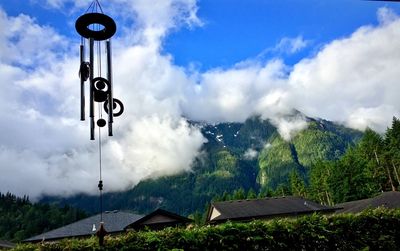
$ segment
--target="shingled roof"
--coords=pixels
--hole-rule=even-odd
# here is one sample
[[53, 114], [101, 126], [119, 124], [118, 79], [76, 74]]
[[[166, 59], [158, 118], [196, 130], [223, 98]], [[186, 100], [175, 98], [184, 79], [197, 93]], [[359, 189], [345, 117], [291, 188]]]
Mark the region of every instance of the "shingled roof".
[[0, 240], [0, 250], [6, 249], [10, 249], [15, 247], [15, 244], [8, 241], [2, 240]]
[[288, 196], [286, 197], [280, 197], [257, 199], [216, 202], [212, 203], [208, 212], [207, 221], [211, 223], [216, 222], [222, 222], [228, 220], [247, 220], [267, 218], [282, 216], [288, 216], [306, 214], [317, 212], [333, 212], [338, 208], [321, 205], [312, 201], [300, 197], [292, 196]]
[[382, 206], [388, 208], [400, 208], [400, 192], [396, 191], [391, 191], [389, 192], [384, 192], [380, 194], [375, 197], [361, 200], [353, 201], [342, 203], [337, 205], [337, 207], [341, 207], [342, 209], [337, 212], [340, 213], [357, 213], [369, 208], [373, 209]]
[[[26, 242], [36, 242], [44, 240], [54, 240], [73, 237], [83, 237], [93, 235], [99, 229], [100, 219], [100, 214], [93, 216], [76, 222], [59, 228], [24, 240]], [[114, 211], [109, 212], [104, 212], [103, 217], [104, 227], [108, 233], [115, 233], [122, 232], [129, 225], [143, 217], [143, 215], [139, 215], [126, 212]]]
[[180, 226], [188, 224], [194, 221], [192, 220], [187, 218], [171, 212], [162, 209], [158, 209], [138, 220], [126, 227], [126, 229], [141, 229], [145, 227], [147, 227], [151, 229], [161, 229], [165, 227], [172, 226], [170, 227], [176, 226]]

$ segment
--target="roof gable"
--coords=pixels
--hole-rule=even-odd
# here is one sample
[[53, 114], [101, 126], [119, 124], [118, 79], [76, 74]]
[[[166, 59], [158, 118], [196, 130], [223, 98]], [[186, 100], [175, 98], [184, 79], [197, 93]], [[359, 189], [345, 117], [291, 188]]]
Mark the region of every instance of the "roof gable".
[[366, 209], [371, 208], [376, 208], [382, 206], [389, 208], [400, 208], [400, 192], [396, 191], [390, 191], [388, 192], [384, 192], [372, 198], [365, 199], [353, 201], [337, 204], [337, 206], [342, 208], [344, 208], [338, 212], [340, 213], [353, 213], [360, 212]]
[[214, 207], [212, 207], [209, 219], [210, 220], [216, 219], [217, 217], [221, 216], [221, 213]]
[[162, 209], [158, 209], [147, 215], [135, 222], [126, 227], [126, 229], [131, 228], [139, 228], [142, 226], [161, 225], [166, 224], [164, 225], [179, 224], [192, 222], [192, 220], [174, 213]]
[[212, 203], [210, 211], [207, 220], [210, 221], [221, 221], [231, 219], [231, 220], [238, 219], [266, 218], [269, 217], [283, 215], [292, 215], [316, 212], [325, 211], [335, 211], [337, 208], [322, 205], [300, 197], [290, 196], [285, 197], [267, 198], [260, 199], [241, 200], [218, 202]]

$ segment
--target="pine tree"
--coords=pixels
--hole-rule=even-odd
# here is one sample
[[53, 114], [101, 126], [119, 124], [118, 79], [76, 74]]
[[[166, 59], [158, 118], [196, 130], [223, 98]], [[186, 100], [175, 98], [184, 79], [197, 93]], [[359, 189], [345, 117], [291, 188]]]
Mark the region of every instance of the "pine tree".
[[241, 200], [246, 199], [246, 195], [244, 189], [242, 188], [238, 188], [240, 189], [235, 190], [232, 197], [233, 200]]
[[257, 198], [257, 196], [254, 190], [252, 189], [254, 188], [250, 188], [248, 191], [247, 195], [247, 199], [253, 199]]
[[384, 144], [385, 142], [384, 163], [386, 166], [386, 171], [390, 177], [390, 178], [394, 177], [391, 182], [391, 187], [394, 191], [400, 184], [399, 170], [400, 166], [400, 120], [393, 116], [392, 127], [386, 130]]
[[330, 161], [316, 161], [311, 168], [309, 174], [309, 182], [310, 182], [308, 190], [308, 194], [310, 199], [314, 200], [326, 205], [333, 205], [332, 194], [331, 188], [329, 185], [328, 180], [331, 175], [333, 167], [333, 161], [329, 162]]
[[303, 179], [300, 177], [299, 173], [295, 170], [294, 170], [289, 174], [289, 178], [290, 190], [292, 194], [293, 195], [302, 197], [306, 197], [307, 196], [306, 191], [305, 183]]

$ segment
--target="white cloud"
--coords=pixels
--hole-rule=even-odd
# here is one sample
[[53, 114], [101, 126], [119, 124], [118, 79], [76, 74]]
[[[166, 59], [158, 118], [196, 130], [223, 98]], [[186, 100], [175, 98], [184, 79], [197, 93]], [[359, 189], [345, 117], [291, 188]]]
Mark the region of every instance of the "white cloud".
[[[339, 39], [327, 44], [314, 56], [303, 60], [291, 68], [278, 59], [262, 62], [251, 59], [227, 69], [213, 69], [206, 72], [192, 71], [189, 75], [187, 70], [173, 64], [172, 55], [160, 54], [163, 39], [171, 30], [183, 25], [191, 26], [201, 24], [196, 15], [197, 7], [195, 0], [170, 0], [156, 6], [154, 1], [134, 0], [114, 0], [106, 3], [114, 14], [117, 9], [130, 13], [138, 26], [119, 26], [122, 31], [113, 44], [115, 96], [123, 101], [126, 109], [124, 115], [115, 119], [114, 138], [104, 137], [104, 178], [107, 191], [120, 190], [134, 185], [141, 179], [188, 171], [204, 140], [198, 129], [190, 126], [182, 119], [182, 115], [191, 119], [213, 122], [226, 121], [241, 121], [254, 114], [260, 114], [274, 123], [283, 137], [287, 139], [307, 125], [303, 116], [286, 116], [297, 109], [308, 115], [342, 122], [354, 128], [372, 127], [381, 131], [389, 125], [393, 115], [399, 116], [400, 103], [397, 66], [400, 62], [400, 44], [393, 42], [400, 40], [400, 20], [390, 11], [384, 8], [379, 11], [381, 23], [377, 26], [362, 27], [346, 38]], [[2, 91], [0, 95], [0, 121], [4, 133], [0, 134], [0, 170], [3, 174], [0, 179], [0, 191], [8, 190], [20, 194], [29, 194], [34, 197], [44, 193], [68, 195], [79, 192], [95, 193], [97, 188], [98, 170], [97, 142], [89, 141], [88, 122], [79, 122], [79, 91], [77, 43], [58, 34], [53, 28], [39, 25], [36, 20], [25, 15], [10, 17], [0, 9], [0, 27], [12, 27], [12, 31], [0, 33], [0, 75]], [[83, 1], [60, 1], [47, 2], [54, 7], [73, 3], [76, 9]], [[299, 37], [299, 43], [289, 43], [289, 49], [295, 51], [301, 48], [303, 39]], [[44, 34], [51, 35], [43, 41]]]
[[307, 123], [305, 117], [299, 114], [298, 115], [280, 116], [275, 116], [271, 118], [270, 119], [273, 125], [274, 124], [277, 128], [280, 135], [281, 135], [284, 140], [289, 141], [295, 134], [304, 129], [307, 127]]
[[[123, 25], [118, 25], [117, 30], [117, 35], [123, 35], [122, 39], [128, 44], [139, 42], [148, 46], [160, 47], [163, 38], [171, 31], [179, 28], [183, 26], [190, 28], [203, 25], [202, 21], [198, 18], [197, 13], [198, 9], [197, 0], [110, 0], [106, 1], [98, 1], [104, 13], [109, 15], [118, 20]], [[100, 11], [96, 4], [90, 5], [95, 1], [79, 0], [30, 0], [42, 4], [49, 8], [53, 8], [63, 12], [68, 12], [67, 14], [84, 12], [90, 6], [89, 12], [94, 10], [97, 6], [97, 11]]]
[[[28, 194], [34, 199], [42, 194], [63, 195], [71, 195], [79, 192], [96, 193], [98, 176], [98, 142], [89, 141], [89, 133], [88, 122], [79, 122], [79, 85], [78, 70], [79, 66], [77, 44], [70, 40], [59, 35], [52, 28], [38, 25], [36, 20], [24, 15], [9, 17], [0, 8], [0, 27], [14, 27], [11, 32], [2, 33], [0, 44], [5, 51], [17, 53], [0, 53], [0, 76], [4, 92], [1, 93], [0, 120], [3, 125], [0, 137], [0, 169], [3, 174], [0, 180], [0, 191], [10, 191], [20, 195]], [[191, 163], [198, 154], [205, 140], [198, 129], [189, 125], [180, 115], [179, 101], [183, 99], [182, 90], [188, 79], [183, 70], [171, 64], [171, 57], [159, 55], [159, 45], [146, 43], [126, 45], [124, 40], [115, 40], [114, 69], [115, 95], [125, 103], [125, 113], [119, 118], [115, 118], [114, 138], [103, 137], [103, 166], [105, 187], [106, 191], [122, 190], [131, 187], [144, 178], [152, 178], [191, 170]], [[50, 37], [43, 40], [44, 34]]]
[[[166, 175], [170, 175], [179, 173], [183, 171], [190, 171], [193, 158], [198, 155], [201, 145], [206, 142], [202, 135], [198, 129], [189, 125], [184, 119], [177, 119], [166, 116], [161, 118], [154, 115], [153, 116], [141, 118], [131, 125], [124, 137], [117, 141], [111, 141], [105, 151], [110, 151], [112, 157], [109, 161], [117, 161], [117, 165], [112, 165], [114, 169], [104, 169], [109, 171], [107, 177], [114, 177], [120, 179], [115, 182], [128, 183], [129, 186], [135, 185], [141, 179], [150, 177], [154, 178]], [[114, 173], [120, 173], [122, 171], [125, 175], [114, 175]]]
[[47, 5], [48, 3], [49, 7], [58, 9], [63, 7], [63, 1], [61, 0], [47, 0]]
[[281, 60], [274, 60], [264, 64], [255, 62], [237, 66], [231, 69], [224, 70], [218, 69], [209, 71], [202, 74], [200, 80], [197, 84], [187, 91], [186, 96], [187, 98], [183, 105], [183, 111], [187, 116], [196, 120], [201, 120], [217, 122], [220, 121], [243, 121], [253, 114], [263, 114], [271, 112], [268, 108], [277, 112], [283, 107], [263, 105], [261, 104], [269, 93], [273, 92], [285, 84], [286, 73], [286, 69]]
[[[396, 96], [400, 89], [398, 83], [399, 71], [394, 67], [400, 63], [400, 44], [393, 42], [400, 39], [400, 20], [396, 19], [391, 22], [385, 22], [376, 27], [367, 26], [360, 28], [347, 38], [336, 40], [327, 45], [313, 58], [305, 59], [296, 65], [289, 78], [288, 98], [293, 106], [309, 115], [342, 122], [363, 130], [367, 124], [380, 131], [388, 125], [393, 115], [399, 116], [400, 99]], [[392, 112], [391, 116], [387, 115]]]
[[246, 159], [250, 160], [254, 159], [258, 156], [258, 152], [255, 150], [251, 148], [247, 149], [243, 156]]
[[305, 120], [300, 118], [290, 121], [286, 115], [292, 113], [293, 109], [299, 110], [309, 116], [323, 118], [339, 122], [357, 129], [364, 129], [367, 125], [382, 133], [389, 124], [393, 116], [399, 116], [400, 99], [396, 96], [400, 92], [399, 77], [399, 71], [395, 66], [400, 64], [400, 44], [392, 42], [400, 39], [400, 21], [394, 13], [387, 9], [380, 9], [378, 13], [381, 23], [377, 26], [363, 26], [347, 37], [335, 40], [327, 44], [314, 56], [304, 59], [290, 68], [281, 61], [274, 59], [265, 63], [254, 60], [246, 60], [229, 69], [216, 69], [203, 73], [198, 83], [187, 96], [189, 101], [183, 107], [184, 112], [190, 117], [203, 120], [220, 121], [240, 121], [252, 114], [261, 114], [263, 118], [269, 118], [279, 129], [282, 135], [287, 139], [295, 132], [305, 127]]
[[390, 24], [390, 23], [395, 21], [399, 18], [397, 14], [391, 9], [384, 7], [379, 9], [378, 10], [377, 14], [378, 18], [378, 21], [382, 24]]
[[306, 47], [309, 43], [308, 41], [304, 40], [302, 36], [298, 36], [294, 38], [282, 38], [273, 50], [274, 51], [280, 52], [288, 54], [293, 54], [298, 52]]
[[26, 15], [22, 14], [16, 17], [7, 17], [6, 13], [0, 10], [0, 28], [2, 31], [0, 35], [0, 58], [1, 62], [15, 65], [15, 64], [27, 67], [33, 67], [39, 62], [42, 64], [51, 64], [62, 55], [65, 51], [66, 44], [63, 37], [55, 32], [51, 27], [43, 26], [39, 26], [34, 19]]

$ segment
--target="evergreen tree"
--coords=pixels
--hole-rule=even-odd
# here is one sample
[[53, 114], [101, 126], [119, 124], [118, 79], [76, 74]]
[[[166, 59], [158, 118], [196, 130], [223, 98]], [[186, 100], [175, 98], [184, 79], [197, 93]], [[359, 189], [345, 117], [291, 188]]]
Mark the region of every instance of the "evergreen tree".
[[399, 170], [400, 166], [400, 120], [393, 116], [392, 127], [387, 129], [385, 135], [385, 141], [384, 139], [385, 144], [384, 163], [386, 167], [386, 172], [388, 176], [390, 185], [392, 190], [395, 190], [400, 184]]
[[331, 185], [330, 187], [328, 180], [331, 175], [333, 171], [333, 161], [316, 161], [311, 168], [309, 174], [309, 178], [310, 182], [308, 190], [309, 198], [319, 202], [326, 205], [333, 205]]
[[384, 151], [384, 142], [382, 137], [377, 133], [371, 129], [367, 128], [364, 135], [360, 141], [357, 146], [357, 150], [360, 155], [360, 158], [362, 158], [366, 161], [365, 168], [366, 172], [371, 172], [377, 187], [374, 189], [378, 191], [382, 190], [386, 190], [385, 188], [388, 178], [384, 162], [383, 163]]
[[373, 173], [367, 168], [368, 164], [368, 160], [363, 157], [358, 148], [350, 148], [342, 158], [334, 164], [332, 172], [328, 179], [328, 181], [330, 188], [333, 192], [333, 202], [338, 203], [367, 198], [376, 193], [378, 188], [378, 184], [374, 178]]
[[299, 173], [295, 170], [294, 170], [290, 173], [289, 177], [289, 181], [291, 194], [296, 196], [305, 197], [307, 196], [306, 191], [305, 183], [303, 179], [300, 177]]
[[232, 196], [227, 192], [225, 190], [222, 196], [221, 201], [228, 201], [232, 199]]
[[276, 189], [272, 192], [271, 196], [276, 197], [282, 197], [291, 195], [291, 191], [289, 186], [286, 184], [282, 183], [278, 185]]
[[247, 199], [253, 199], [257, 198], [257, 196], [254, 190], [252, 189], [254, 188], [250, 188], [247, 194]]
[[242, 188], [238, 188], [240, 189], [235, 190], [233, 193], [232, 199], [235, 200], [241, 200], [246, 199], [246, 195], [244, 189]]

